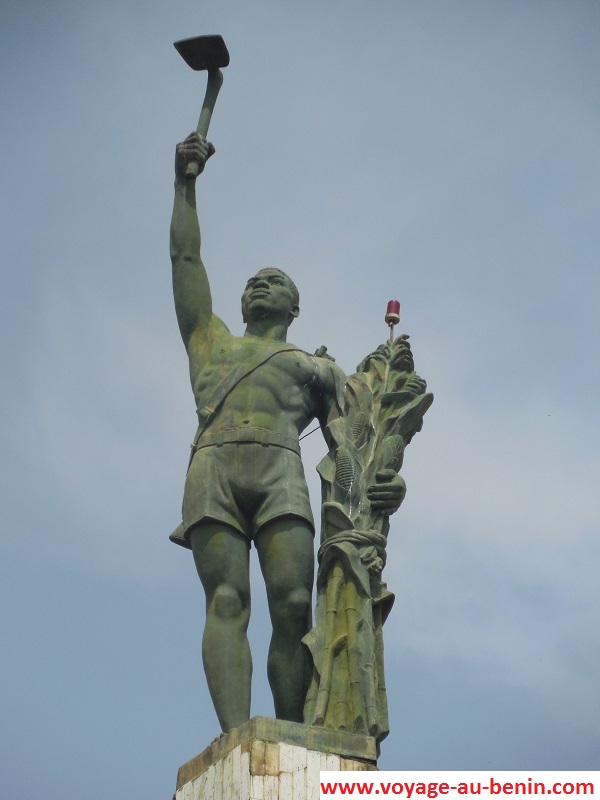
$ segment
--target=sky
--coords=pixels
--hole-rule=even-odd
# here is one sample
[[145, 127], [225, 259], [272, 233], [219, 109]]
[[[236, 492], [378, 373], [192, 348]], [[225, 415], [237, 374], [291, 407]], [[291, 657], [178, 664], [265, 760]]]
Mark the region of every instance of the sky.
[[[183, 64], [171, 42], [194, 35], [221, 33], [232, 55], [209, 131], [216, 150], [198, 184], [203, 250], [217, 312], [238, 336], [243, 331], [238, 301], [246, 279], [264, 265], [284, 268], [299, 286], [301, 313], [288, 338], [311, 352], [323, 343], [347, 373], [388, 336], [383, 318], [389, 298], [403, 305], [399, 332], [410, 333], [416, 367], [436, 399], [405, 455], [406, 501], [392, 521], [385, 578], [397, 601], [384, 630], [391, 733], [382, 746], [380, 769], [588, 770], [600, 768], [599, 395], [600, 5], [593, 0], [305, 0], [75, 2], [22, 0], [4, 6], [0, 39], [2, 279], [0, 355], [2, 359], [0, 625], [0, 795], [22, 799], [169, 798], [179, 766], [203, 750], [219, 732], [200, 664], [204, 600], [191, 555], [167, 541], [177, 525], [195, 410], [171, 296], [168, 242], [175, 144], [195, 128], [206, 80]], [[261, 575], [252, 556], [253, 716], [274, 714], [265, 672], [269, 627]], [[325, 451], [317, 432], [302, 443], [315, 513], [320, 490], [313, 468]]]

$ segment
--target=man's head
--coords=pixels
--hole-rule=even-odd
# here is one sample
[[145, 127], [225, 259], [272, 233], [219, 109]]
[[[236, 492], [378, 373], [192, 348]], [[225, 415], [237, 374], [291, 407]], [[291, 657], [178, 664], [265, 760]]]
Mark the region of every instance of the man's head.
[[295, 317], [299, 316], [299, 295], [297, 287], [288, 275], [278, 268], [265, 268], [258, 271], [247, 283], [241, 300], [243, 320], [246, 323], [263, 318], [271, 317], [275, 320], [284, 322], [288, 327]]

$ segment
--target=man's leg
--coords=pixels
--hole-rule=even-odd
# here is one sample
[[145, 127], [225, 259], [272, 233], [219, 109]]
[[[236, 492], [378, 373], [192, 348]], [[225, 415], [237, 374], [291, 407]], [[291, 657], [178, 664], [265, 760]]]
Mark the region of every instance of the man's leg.
[[256, 538], [256, 546], [267, 590], [268, 601], [273, 630], [268, 659], [268, 676], [274, 699], [276, 716], [281, 719], [302, 722], [304, 701], [310, 675], [308, 653], [301, 640], [311, 627], [311, 611], [314, 568], [314, 538], [312, 528], [305, 520], [293, 517], [285, 517], [276, 519], [262, 527]]
[[223, 523], [212, 522], [199, 525], [191, 531], [190, 540], [196, 565], [206, 596], [206, 620], [202, 648], [204, 667], [211, 696], [223, 731], [228, 731], [249, 719], [251, 687], [252, 663], [247, 634], [250, 612], [249, 557], [249, 543], [238, 531]]

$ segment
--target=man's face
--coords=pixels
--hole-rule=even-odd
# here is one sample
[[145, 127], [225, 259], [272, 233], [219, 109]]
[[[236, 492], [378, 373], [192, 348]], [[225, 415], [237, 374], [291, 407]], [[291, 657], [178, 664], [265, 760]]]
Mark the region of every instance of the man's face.
[[286, 276], [275, 270], [262, 270], [248, 281], [242, 297], [242, 312], [244, 321], [248, 322], [263, 318], [271, 317], [275, 320], [285, 322], [288, 326], [294, 317], [298, 316], [299, 311], [294, 290]]

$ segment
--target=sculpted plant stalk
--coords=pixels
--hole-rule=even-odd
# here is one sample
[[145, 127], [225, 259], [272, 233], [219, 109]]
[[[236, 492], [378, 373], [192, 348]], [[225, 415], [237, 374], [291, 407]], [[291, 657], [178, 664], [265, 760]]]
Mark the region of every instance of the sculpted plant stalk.
[[405, 448], [422, 426], [422, 419], [433, 400], [433, 395], [426, 392], [426, 382], [416, 374], [408, 337], [404, 335], [386, 343], [365, 358], [346, 382], [341, 415], [329, 422], [326, 433], [330, 451], [318, 466], [323, 492], [321, 541], [317, 587], [316, 626], [303, 640], [310, 650], [313, 663], [313, 675], [305, 705], [305, 723], [371, 735], [380, 740], [388, 733], [387, 702], [383, 672], [383, 648], [382, 627], [395, 599], [380, 577], [386, 560], [389, 514], [379, 510], [368, 489], [401, 469]]

